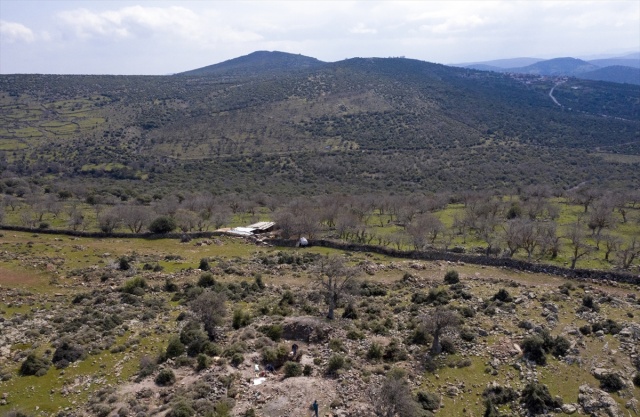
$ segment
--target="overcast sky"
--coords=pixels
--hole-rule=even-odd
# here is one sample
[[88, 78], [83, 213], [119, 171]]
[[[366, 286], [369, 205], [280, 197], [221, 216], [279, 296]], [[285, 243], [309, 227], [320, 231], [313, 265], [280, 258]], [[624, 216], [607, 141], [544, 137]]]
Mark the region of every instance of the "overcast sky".
[[121, 74], [166, 74], [184, 71], [220, 62], [259, 50], [275, 50], [306, 55], [325, 61], [335, 61], [353, 57], [378, 57], [401, 56], [446, 64], [525, 56], [543, 58], [570, 56], [579, 57], [640, 51], [640, 1], [434, 1], [384, 2], [362, 1], [284, 1], [118, 1], [0, 0], [0, 73]]

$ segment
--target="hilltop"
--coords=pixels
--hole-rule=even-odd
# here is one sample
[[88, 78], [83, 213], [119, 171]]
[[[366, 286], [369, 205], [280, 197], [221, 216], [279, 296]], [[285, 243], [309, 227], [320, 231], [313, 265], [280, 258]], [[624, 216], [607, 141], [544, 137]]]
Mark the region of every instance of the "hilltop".
[[[102, 187], [124, 183], [131, 190], [208, 189], [217, 192], [262, 192], [282, 194], [394, 190], [400, 192], [481, 189], [507, 189], [535, 182], [567, 189], [586, 181], [598, 186], [627, 187], [640, 181], [637, 165], [640, 107], [637, 102], [640, 87], [583, 80], [569, 80], [556, 86], [559, 79], [529, 75], [490, 73], [401, 58], [355, 58], [329, 64], [290, 54], [260, 52], [208, 68], [222, 75], [119, 76], [0, 75], [0, 138], [3, 142], [0, 169], [18, 177], [38, 177], [40, 182], [77, 183], [89, 181]], [[553, 102], [548, 94], [555, 85], [554, 95], [562, 107]]]

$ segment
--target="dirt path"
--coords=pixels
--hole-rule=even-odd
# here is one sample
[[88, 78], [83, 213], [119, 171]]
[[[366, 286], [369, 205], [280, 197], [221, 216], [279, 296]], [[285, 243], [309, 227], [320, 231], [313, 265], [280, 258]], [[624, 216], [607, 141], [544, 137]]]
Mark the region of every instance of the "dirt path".
[[559, 81], [552, 87], [548, 94], [555, 104], [561, 107], [563, 107], [561, 103], [559, 103], [555, 97], [553, 95], [554, 89], [559, 85], [565, 82], [566, 81]]

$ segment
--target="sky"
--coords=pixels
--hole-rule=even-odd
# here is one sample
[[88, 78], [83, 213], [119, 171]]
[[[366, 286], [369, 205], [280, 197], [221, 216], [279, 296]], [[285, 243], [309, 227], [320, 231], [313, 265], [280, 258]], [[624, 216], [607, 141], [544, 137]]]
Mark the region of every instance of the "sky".
[[0, 0], [0, 73], [83, 74], [169, 74], [199, 68], [261, 50], [278, 51], [300, 54], [331, 62], [354, 57], [404, 57], [446, 64], [519, 57], [551, 58], [568, 56], [586, 58], [640, 51], [640, 0], [558, 1], [477, 1], [207, 1], [95, 0], [73, 1], [39, 0]]

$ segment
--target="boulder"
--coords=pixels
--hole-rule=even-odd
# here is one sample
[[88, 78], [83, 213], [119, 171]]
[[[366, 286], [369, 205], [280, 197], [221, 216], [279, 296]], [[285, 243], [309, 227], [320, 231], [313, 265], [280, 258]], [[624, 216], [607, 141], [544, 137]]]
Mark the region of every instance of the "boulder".
[[609, 394], [599, 389], [593, 388], [586, 384], [579, 387], [579, 392], [578, 401], [584, 412], [588, 415], [595, 417], [624, 417], [624, 415], [621, 411], [616, 402]]

